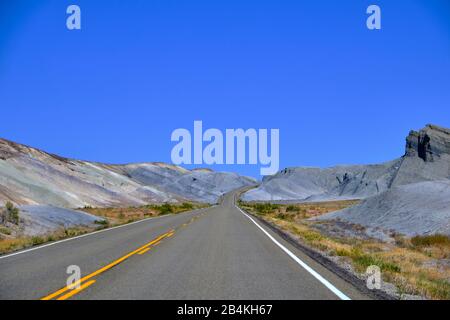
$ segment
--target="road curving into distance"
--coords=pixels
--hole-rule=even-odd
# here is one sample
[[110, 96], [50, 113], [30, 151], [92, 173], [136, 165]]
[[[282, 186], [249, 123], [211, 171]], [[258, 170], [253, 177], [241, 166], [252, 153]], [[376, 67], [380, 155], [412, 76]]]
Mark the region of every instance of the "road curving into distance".
[[[370, 299], [354, 287], [285, 241], [255, 219], [243, 212], [235, 206], [236, 191], [225, 195], [219, 205], [182, 214], [157, 217], [32, 249], [0, 257], [0, 299], [41, 299], [45, 300], [108, 299], [261, 299]], [[67, 266], [77, 265], [81, 270], [81, 279], [76, 287], [66, 288]]]

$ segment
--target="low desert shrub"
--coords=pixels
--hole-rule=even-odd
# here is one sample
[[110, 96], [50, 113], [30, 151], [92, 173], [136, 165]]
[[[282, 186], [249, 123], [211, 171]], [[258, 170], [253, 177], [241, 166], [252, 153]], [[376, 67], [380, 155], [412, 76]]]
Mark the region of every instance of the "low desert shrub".
[[173, 213], [174, 210], [171, 204], [166, 203], [158, 207], [159, 213], [161, 215], [165, 215], [171, 213]]
[[8, 201], [5, 206], [6, 210], [6, 218], [8, 221], [17, 225], [19, 224], [19, 209], [15, 207], [12, 203]]

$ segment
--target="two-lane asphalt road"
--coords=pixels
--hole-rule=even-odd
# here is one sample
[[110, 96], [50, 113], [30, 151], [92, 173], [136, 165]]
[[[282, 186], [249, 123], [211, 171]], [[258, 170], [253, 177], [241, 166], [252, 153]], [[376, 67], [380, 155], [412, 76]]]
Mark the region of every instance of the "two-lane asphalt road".
[[[220, 205], [192, 212], [155, 218], [40, 247], [10, 255], [0, 257], [0, 299], [221, 299], [367, 299], [353, 287], [305, 255], [237, 208], [234, 201], [235, 193], [226, 194]], [[66, 288], [67, 267], [71, 265], [79, 266], [82, 278], [78, 289]]]

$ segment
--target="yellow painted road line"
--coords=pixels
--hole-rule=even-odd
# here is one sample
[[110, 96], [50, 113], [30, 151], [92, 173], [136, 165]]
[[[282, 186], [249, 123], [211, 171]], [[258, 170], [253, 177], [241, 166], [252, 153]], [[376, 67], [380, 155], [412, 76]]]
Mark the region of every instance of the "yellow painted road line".
[[145, 248], [145, 249], [137, 253], [140, 255], [142, 255], [149, 251], [151, 248]]
[[[71, 285], [75, 286], [84, 282], [110, 269], [126, 260], [137, 253], [150, 246], [158, 242], [168, 235], [170, 233], [174, 231], [172, 230], [160, 236], [148, 243], [118, 259], [90, 274], [84, 277], [77, 282]], [[41, 299], [42, 300], [50, 300], [56, 297], [69, 290], [71, 288], [65, 287]]]
[[92, 280], [90, 281], [89, 281], [80, 286], [79, 288], [71, 290], [70, 292], [56, 299], [59, 300], [65, 300], [69, 298], [83, 290], [87, 288], [96, 282], [96, 280]]
[[[152, 244], [152, 246], [148, 248], [146, 248], [143, 250], [137, 253], [140, 255], [144, 254], [145, 253], [151, 249], [151, 247], [155, 247], [155, 246], [159, 245], [162, 241], [164, 239], [162, 239], [158, 241], [157, 242]], [[169, 238], [173, 236], [175, 232], [174, 230], [170, 232], [165, 235], [165, 238]]]

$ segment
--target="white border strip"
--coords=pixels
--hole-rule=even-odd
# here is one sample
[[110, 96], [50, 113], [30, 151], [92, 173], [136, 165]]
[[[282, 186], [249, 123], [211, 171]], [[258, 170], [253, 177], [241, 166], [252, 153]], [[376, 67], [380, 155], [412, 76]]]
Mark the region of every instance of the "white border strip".
[[302, 267], [318, 280], [331, 291], [342, 300], [351, 300], [351, 299], [334, 286], [327, 280], [324, 278], [314, 270], [301, 260], [288, 249], [280, 243], [263, 228], [252, 218], [247, 214], [240, 208], [236, 206], [237, 209], [249, 219], [261, 230], [268, 236], [270, 240], [271, 240], [286, 253], [295, 261]]
[[[167, 217], [174, 215], [170, 214], [168, 215], [147, 218], [133, 222], [121, 225], [100, 230], [88, 233], [78, 236], [72, 237], [42, 245], [19, 251], [6, 255], [0, 256], [0, 260], [3, 259], [21, 254], [40, 249], [58, 244], [69, 241], [78, 239], [97, 234], [103, 232], [109, 231], [120, 228], [130, 226], [135, 224], [144, 222], [150, 220]], [[193, 213], [196, 211], [199, 212], [212, 207], [207, 207], [209, 208], [205, 208], [194, 210], [189, 213]], [[184, 213], [188, 213], [190, 212], [186, 212]]]

